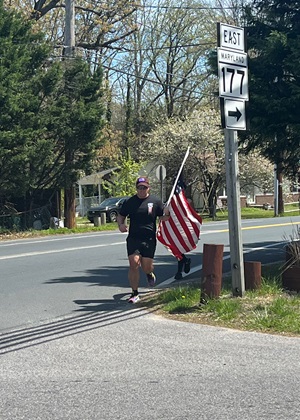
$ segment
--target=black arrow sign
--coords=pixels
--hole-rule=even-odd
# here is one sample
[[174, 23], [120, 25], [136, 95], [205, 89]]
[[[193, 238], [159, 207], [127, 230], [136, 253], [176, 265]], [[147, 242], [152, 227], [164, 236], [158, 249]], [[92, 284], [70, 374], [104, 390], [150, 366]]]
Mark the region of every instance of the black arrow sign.
[[236, 117], [238, 122], [239, 120], [242, 115], [242, 114], [236, 106], [236, 111], [228, 111], [228, 116], [231, 117]]

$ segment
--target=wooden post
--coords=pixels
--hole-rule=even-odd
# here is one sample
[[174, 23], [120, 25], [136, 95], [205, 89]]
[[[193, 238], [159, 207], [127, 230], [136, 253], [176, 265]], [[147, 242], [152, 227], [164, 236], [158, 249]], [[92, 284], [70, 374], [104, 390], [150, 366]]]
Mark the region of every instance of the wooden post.
[[222, 280], [223, 252], [224, 246], [223, 244], [204, 244], [203, 251], [202, 281], [201, 294], [201, 299], [205, 299], [206, 297], [213, 298], [218, 298], [221, 292]]
[[295, 241], [285, 246], [286, 256], [286, 266], [282, 274], [282, 284], [283, 288], [292, 291], [300, 292], [300, 267], [297, 263], [298, 257], [300, 254], [300, 241]]
[[244, 262], [245, 280], [245, 289], [248, 290], [255, 290], [260, 288], [261, 286], [261, 262], [254, 262], [250, 261], [248, 262]]

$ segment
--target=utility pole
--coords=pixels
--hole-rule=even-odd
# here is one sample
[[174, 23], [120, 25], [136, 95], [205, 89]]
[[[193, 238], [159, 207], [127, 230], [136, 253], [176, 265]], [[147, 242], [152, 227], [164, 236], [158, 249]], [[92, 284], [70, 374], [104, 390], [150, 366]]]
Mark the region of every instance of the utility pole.
[[279, 215], [278, 210], [278, 187], [277, 170], [277, 165], [275, 162], [274, 167], [274, 216], [277, 217]]
[[75, 13], [74, 0], [65, 0], [65, 53], [66, 57], [71, 57], [74, 55], [75, 39], [75, 28], [74, 30], [75, 24]]
[[[75, 202], [76, 196], [75, 185], [70, 183], [68, 171], [73, 161], [73, 149], [71, 144], [65, 144], [65, 156], [66, 176], [64, 194], [64, 208], [65, 224], [67, 228], [71, 229], [76, 226], [75, 211]], [[75, 41], [75, 13], [74, 0], [65, 0], [65, 49], [66, 65], [70, 65], [69, 61], [71, 60], [74, 55]]]

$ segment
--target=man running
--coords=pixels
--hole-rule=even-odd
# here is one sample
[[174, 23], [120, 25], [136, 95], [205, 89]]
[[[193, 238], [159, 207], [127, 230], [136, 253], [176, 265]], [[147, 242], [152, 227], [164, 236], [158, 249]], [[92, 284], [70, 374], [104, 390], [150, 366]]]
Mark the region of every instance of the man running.
[[[141, 267], [147, 277], [149, 287], [155, 287], [156, 279], [153, 269], [153, 260], [156, 248], [156, 221], [158, 217], [161, 220], [168, 220], [169, 216], [169, 209], [163, 205], [162, 201], [154, 195], [150, 195], [150, 188], [149, 179], [145, 177], [139, 177], [136, 182], [136, 187], [137, 193], [124, 202], [119, 212], [117, 219], [120, 231], [124, 233], [128, 231], [127, 244], [127, 251], [129, 263], [129, 267], [128, 276], [130, 285], [132, 289], [132, 293], [128, 301], [130, 303], [136, 303], [140, 300], [138, 291], [140, 276], [139, 268]], [[130, 220], [129, 231], [125, 222], [127, 215]]]

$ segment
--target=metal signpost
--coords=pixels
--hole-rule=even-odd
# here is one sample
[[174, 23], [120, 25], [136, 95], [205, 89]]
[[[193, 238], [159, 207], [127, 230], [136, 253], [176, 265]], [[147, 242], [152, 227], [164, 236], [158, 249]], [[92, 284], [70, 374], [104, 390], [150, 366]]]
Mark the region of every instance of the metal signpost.
[[166, 168], [162, 165], [158, 165], [156, 169], [156, 176], [157, 178], [160, 182], [160, 193], [161, 199], [163, 202], [163, 180], [165, 179], [166, 175]]
[[218, 59], [219, 93], [220, 101], [222, 126], [225, 130], [225, 149], [226, 171], [227, 197], [229, 221], [229, 229], [230, 251], [232, 278], [232, 291], [234, 296], [243, 296], [245, 290], [244, 269], [242, 240], [241, 229], [241, 216], [240, 189], [238, 173], [238, 145], [237, 130], [246, 130], [247, 121], [245, 101], [249, 101], [248, 90], [248, 68], [247, 55], [245, 51], [245, 40], [244, 29], [226, 24], [218, 23]]

